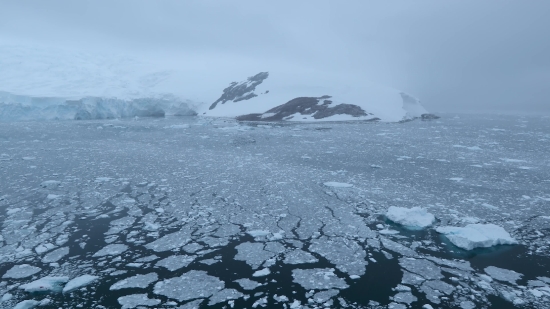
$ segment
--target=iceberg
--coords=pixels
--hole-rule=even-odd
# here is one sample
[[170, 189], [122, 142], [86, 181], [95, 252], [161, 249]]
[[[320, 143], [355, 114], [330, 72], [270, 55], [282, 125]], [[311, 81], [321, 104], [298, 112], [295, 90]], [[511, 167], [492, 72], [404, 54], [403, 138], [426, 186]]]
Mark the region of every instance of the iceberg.
[[388, 219], [405, 227], [415, 229], [422, 229], [427, 227], [431, 225], [435, 222], [435, 216], [427, 211], [426, 209], [419, 207], [407, 208], [391, 206], [387, 211], [386, 216]]
[[499, 245], [513, 244], [517, 244], [517, 240], [511, 237], [509, 233], [501, 227], [494, 224], [469, 224], [464, 227], [459, 227], [445, 226], [436, 228], [436, 231], [444, 235], [457, 247], [467, 250], [472, 250], [476, 248], [481, 248]]

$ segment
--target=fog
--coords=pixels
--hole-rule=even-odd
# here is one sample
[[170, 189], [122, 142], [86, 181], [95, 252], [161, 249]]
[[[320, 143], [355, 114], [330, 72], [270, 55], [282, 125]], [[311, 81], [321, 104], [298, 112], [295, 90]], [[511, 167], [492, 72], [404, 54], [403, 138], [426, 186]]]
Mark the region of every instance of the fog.
[[426, 0], [393, 2], [383, 1], [280, 1], [267, 3], [263, 1], [199, 1], [1, 1], [0, 6], [0, 42], [20, 42], [52, 45], [72, 49], [122, 53], [185, 71], [190, 63], [220, 66], [220, 76], [236, 76], [225, 83], [256, 73], [262, 68], [277, 65], [348, 78], [367, 79], [405, 91], [420, 98], [428, 110], [468, 112], [550, 112], [550, 86], [550, 37], [547, 32], [550, 27], [550, 2], [542, 0], [524, 1], [448, 1]]

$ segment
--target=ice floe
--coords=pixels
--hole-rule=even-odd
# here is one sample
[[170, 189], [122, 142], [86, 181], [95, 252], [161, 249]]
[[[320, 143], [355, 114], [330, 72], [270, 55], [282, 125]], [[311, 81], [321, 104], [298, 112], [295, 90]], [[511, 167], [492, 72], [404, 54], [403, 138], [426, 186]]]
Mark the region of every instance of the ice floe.
[[326, 290], [334, 288], [339, 289], [344, 289], [348, 287], [344, 279], [340, 278], [335, 274], [333, 269], [321, 269], [318, 268], [314, 269], [295, 269], [291, 272], [295, 282], [299, 284], [307, 290], [316, 289]]
[[179, 301], [183, 301], [198, 298], [207, 298], [225, 287], [224, 282], [215, 277], [209, 275], [204, 271], [200, 271], [192, 270], [180, 276], [181, 277], [172, 278], [157, 282], [154, 287], [154, 293], [156, 294], [165, 296]]
[[60, 277], [53, 277], [47, 276], [26, 284], [19, 286], [19, 288], [27, 292], [61, 292], [65, 283], [69, 282], [69, 277], [64, 276]]
[[436, 231], [444, 235], [456, 246], [466, 250], [470, 250], [481, 247], [489, 247], [497, 245], [513, 244], [517, 244], [517, 241], [511, 237], [509, 233], [501, 227], [494, 224], [469, 224], [464, 227], [445, 226], [436, 228]]
[[117, 299], [119, 303], [122, 307], [120, 308], [124, 309], [139, 308], [139, 306], [155, 306], [161, 303], [161, 300], [155, 299], [150, 299], [147, 294], [131, 294], [133, 295], [128, 295], [120, 297]]
[[93, 256], [94, 257], [113, 256], [118, 255], [122, 253], [128, 249], [128, 246], [123, 244], [109, 244], [95, 253]]
[[426, 209], [419, 207], [406, 208], [402, 207], [390, 206], [386, 213], [386, 217], [390, 220], [401, 225], [408, 228], [419, 229], [425, 228], [431, 225], [435, 222], [435, 216], [427, 211]]
[[42, 269], [38, 267], [32, 266], [28, 264], [23, 264], [19, 265], [15, 265], [5, 273], [2, 278], [7, 279], [7, 278], [18, 279], [29, 277], [41, 271]]
[[71, 292], [72, 291], [88, 285], [100, 278], [98, 276], [88, 275], [82, 275], [80, 276], [72, 279], [67, 283], [63, 289], [63, 293]]
[[152, 283], [158, 280], [158, 276], [155, 272], [142, 275], [137, 275], [130, 277], [124, 279], [117, 282], [110, 287], [110, 290], [117, 290], [129, 288], [146, 288]]

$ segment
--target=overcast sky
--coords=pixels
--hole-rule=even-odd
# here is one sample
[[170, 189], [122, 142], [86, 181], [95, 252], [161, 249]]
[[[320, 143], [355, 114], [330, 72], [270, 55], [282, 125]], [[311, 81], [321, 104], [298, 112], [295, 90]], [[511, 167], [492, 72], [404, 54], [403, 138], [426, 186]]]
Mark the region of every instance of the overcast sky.
[[174, 61], [191, 55], [263, 63], [283, 63], [322, 70], [330, 74], [369, 79], [410, 93], [420, 98], [428, 109], [434, 111], [550, 111], [550, 1], [546, 0], [458, 0], [370, 1], [366, 0], [326, 1], [321, 0], [299, 1], [216, 0], [156, 1], [56, 1], [16, 1], [0, 0], [0, 42], [18, 40], [81, 49], [111, 50], [141, 57]]

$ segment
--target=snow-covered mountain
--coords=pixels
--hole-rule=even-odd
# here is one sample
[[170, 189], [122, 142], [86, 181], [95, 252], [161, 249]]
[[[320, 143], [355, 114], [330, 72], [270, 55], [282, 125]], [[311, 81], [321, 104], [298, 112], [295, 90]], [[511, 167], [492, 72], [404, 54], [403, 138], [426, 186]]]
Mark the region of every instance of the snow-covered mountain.
[[319, 84], [314, 81], [294, 79], [265, 72], [261, 72], [240, 82], [233, 82], [225, 89], [220, 97], [209, 106], [203, 106], [198, 115], [217, 117], [233, 117], [239, 120], [250, 121], [322, 121], [377, 120], [393, 122], [416, 118], [428, 113], [417, 99], [405, 93], [393, 89], [366, 83], [340, 83], [330, 80], [328, 85]]
[[0, 121], [9, 121], [47, 119], [94, 119], [121, 118], [139, 116], [192, 115], [196, 114], [207, 117], [231, 117], [239, 120], [296, 121], [375, 120], [392, 122], [415, 118], [427, 113], [418, 100], [397, 90], [350, 78], [341, 79], [322, 72], [308, 72], [292, 66], [284, 66], [267, 63], [266, 68], [273, 67], [269, 72], [261, 72], [241, 82], [234, 82], [224, 89], [221, 96], [219, 91], [226, 82], [227, 76], [239, 76], [257, 66], [248, 64], [229, 70], [203, 59], [203, 66], [194, 59], [178, 59], [178, 66], [169, 66], [172, 62], [162, 64], [140, 61], [126, 55], [107, 54], [65, 50], [53, 47], [21, 45], [0, 45]]

